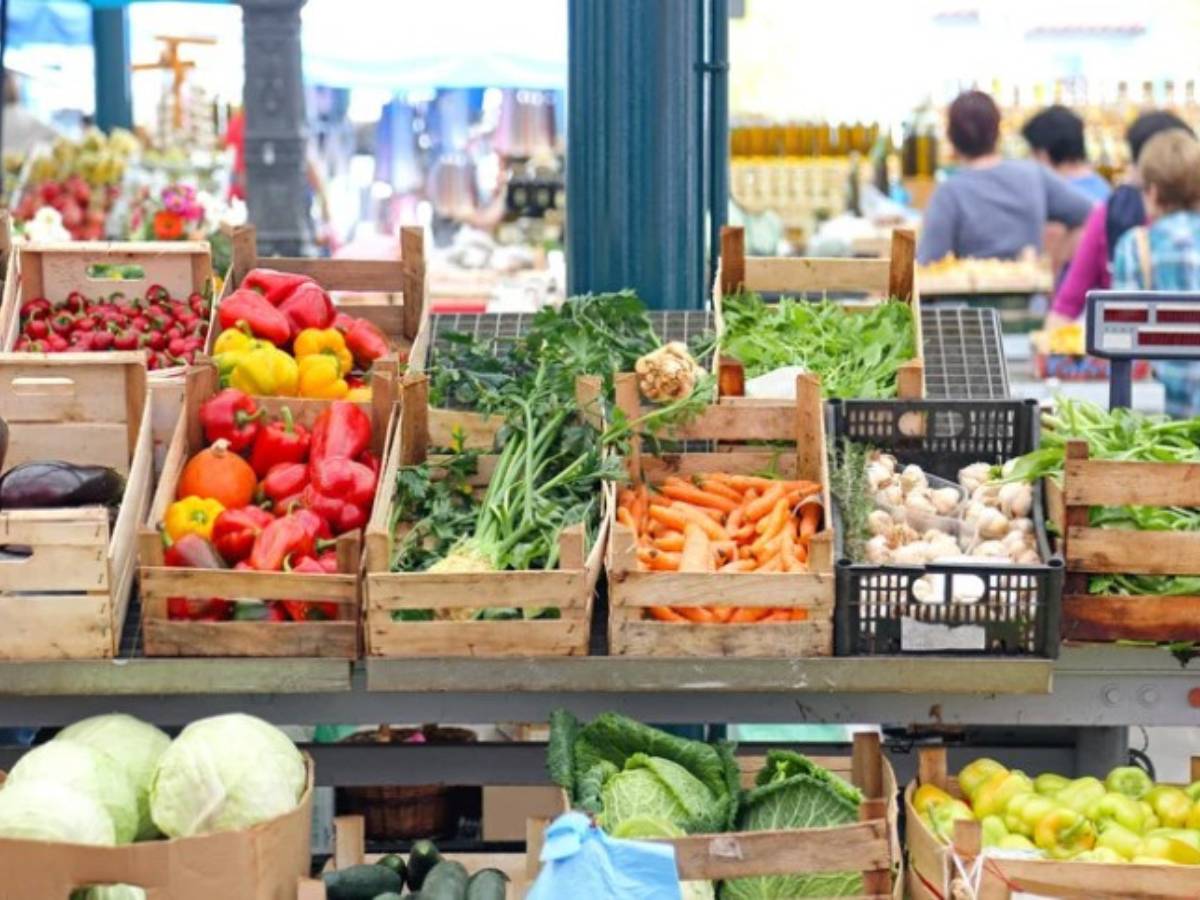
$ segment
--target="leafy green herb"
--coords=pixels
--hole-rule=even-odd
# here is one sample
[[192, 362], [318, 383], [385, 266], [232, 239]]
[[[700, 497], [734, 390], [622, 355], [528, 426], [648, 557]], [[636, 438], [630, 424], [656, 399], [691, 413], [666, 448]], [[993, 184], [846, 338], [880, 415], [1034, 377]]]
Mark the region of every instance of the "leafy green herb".
[[839, 455], [831, 448], [829, 461], [830, 487], [840, 513], [845, 555], [852, 561], [862, 561], [865, 557], [865, 546], [870, 537], [868, 518], [874, 506], [866, 475], [867, 466], [872, 450], [868, 446], [844, 439]]
[[757, 293], [747, 292], [726, 299], [723, 312], [725, 329], [721, 339], [721, 351], [743, 363], [747, 377], [755, 377], [785, 366], [801, 366], [821, 377], [823, 393], [829, 398], [893, 398], [897, 392], [896, 377], [899, 367], [916, 356], [914, 328], [910, 306], [898, 300], [887, 301], [866, 312], [849, 314], [836, 301], [798, 301], [785, 297], [776, 304], [767, 304]]

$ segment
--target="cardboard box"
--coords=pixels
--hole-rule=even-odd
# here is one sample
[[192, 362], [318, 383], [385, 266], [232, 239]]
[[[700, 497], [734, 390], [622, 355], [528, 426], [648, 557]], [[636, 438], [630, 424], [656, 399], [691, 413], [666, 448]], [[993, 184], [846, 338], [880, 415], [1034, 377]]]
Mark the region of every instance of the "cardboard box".
[[561, 788], [545, 786], [484, 786], [482, 802], [482, 837], [485, 842], [524, 842], [526, 838], [526, 825], [528, 819], [554, 819], [561, 811]]
[[150, 841], [115, 847], [102, 847], [34, 841], [0, 839], [0, 900], [66, 900], [74, 889], [93, 885], [122, 884], [141, 886], [151, 900], [295, 900], [298, 880], [310, 871], [310, 828], [314, 767], [308, 759], [308, 784], [297, 809], [246, 830], [169, 840]]

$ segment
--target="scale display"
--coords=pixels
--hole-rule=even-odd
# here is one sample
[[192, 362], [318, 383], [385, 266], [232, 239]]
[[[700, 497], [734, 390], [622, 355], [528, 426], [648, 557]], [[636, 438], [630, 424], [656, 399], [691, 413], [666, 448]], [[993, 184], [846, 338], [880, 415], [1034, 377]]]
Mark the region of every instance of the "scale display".
[[1200, 293], [1188, 292], [1114, 291], [1093, 291], [1088, 293], [1086, 305], [1086, 345], [1088, 354], [1110, 360], [1110, 407], [1127, 407], [1131, 404], [1132, 386], [1132, 364], [1134, 360], [1200, 360]]

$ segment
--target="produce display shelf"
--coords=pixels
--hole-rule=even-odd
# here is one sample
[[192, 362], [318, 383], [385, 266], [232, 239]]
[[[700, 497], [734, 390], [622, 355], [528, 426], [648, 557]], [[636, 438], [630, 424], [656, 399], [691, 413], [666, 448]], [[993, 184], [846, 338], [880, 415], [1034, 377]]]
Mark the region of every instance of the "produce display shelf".
[[927, 306], [922, 308], [922, 326], [925, 366], [926, 396], [930, 399], [1005, 399], [1009, 397], [1009, 378], [998, 315], [994, 309], [939, 306]]

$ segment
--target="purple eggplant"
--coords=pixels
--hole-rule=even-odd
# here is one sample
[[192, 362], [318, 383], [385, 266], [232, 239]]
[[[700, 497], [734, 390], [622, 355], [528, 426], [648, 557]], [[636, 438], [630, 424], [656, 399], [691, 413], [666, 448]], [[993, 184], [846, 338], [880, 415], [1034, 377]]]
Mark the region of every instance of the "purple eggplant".
[[125, 483], [124, 478], [113, 469], [101, 466], [82, 466], [60, 461], [34, 461], [15, 466], [0, 477], [0, 509], [66, 508], [93, 505], [118, 506], [123, 495]]

